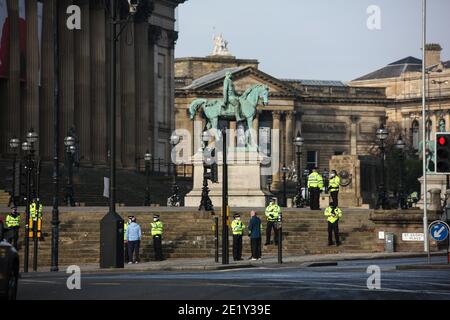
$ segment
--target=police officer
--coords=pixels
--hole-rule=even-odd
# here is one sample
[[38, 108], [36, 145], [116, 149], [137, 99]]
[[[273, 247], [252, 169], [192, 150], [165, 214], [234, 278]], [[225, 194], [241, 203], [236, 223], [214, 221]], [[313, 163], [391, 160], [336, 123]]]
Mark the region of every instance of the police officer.
[[242, 221], [241, 220], [240, 215], [236, 213], [235, 215], [234, 213], [234, 219], [231, 224], [232, 231], [233, 235], [233, 257], [234, 261], [238, 261], [243, 260], [242, 257], [242, 241], [243, 231], [245, 227]]
[[7, 215], [5, 223], [6, 230], [5, 230], [7, 235], [6, 240], [11, 244], [17, 249], [17, 243], [19, 234], [20, 220], [20, 216], [17, 211], [17, 207], [13, 207], [11, 213]]
[[[41, 238], [42, 224], [42, 215], [43, 207], [39, 200], [39, 198], [33, 198], [32, 202], [30, 205], [30, 215], [29, 226], [30, 230], [29, 235], [33, 235], [35, 223], [36, 225], [37, 223], [36, 227], [38, 240], [39, 239]], [[38, 206], [38, 202], [39, 204], [39, 208], [37, 208]]]
[[320, 193], [323, 187], [323, 180], [322, 176], [317, 172], [318, 168], [314, 167], [312, 172], [308, 177], [308, 187], [310, 194], [310, 209], [313, 210], [320, 210]]
[[153, 244], [155, 255], [155, 260], [158, 261], [163, 261], [164, 259], [162, 253], [162, 242], [163, 228], [163, 224], [160, 220], [160, 216], [158, 215], [154, 215], [153, 221], [151, 224], [152, 229], [151, 230], [152, 235], [153, 239]]
[[331, 174], [330, 175], [329, 186], [329, 190], [332, 201], [336, 206], [337, 208], [338, 206], [338, 196], [340, 185], [340, 178], [336, 171], [337, 170], [332, 170]]
[[267, 219], [266, 240], [266, 241], [265, 245], [270, 245], [271, 243], [270, 239], [271, 237], [271, 231], [272, 227], [274, 229], [274, 233], [275, 245], [278, 245], [278, 230], [276, 227], [276, 223], [278, 220], [279, 213], [281, 212], [281, 209], [276, 202], [277, 198], [273, 197], [270, 201], [269, 205], [267, 206], [265, 211], [265, 215]]
[[328, 227], [328, 244], [329, 246], [333, 245], [332, 234], [334, 231], [336, 243], [336, 246], [338, 246], [341, 244], [339, 238], [339, 220], [342, 216], [342, 212], [334, 203], [330, 203], [329, 207], [325, 209], [325, 213], [323, 214], [327, 217]]
[[135, 216], [130, 215], [129, 217], [128, 215], [128, 219], [124, 224], [124, 257], [125, 263], [128, 263], [129, 261], [128, 246], [128, 242], [126, 238], [126, 232], [129, 225], [134, 217]]

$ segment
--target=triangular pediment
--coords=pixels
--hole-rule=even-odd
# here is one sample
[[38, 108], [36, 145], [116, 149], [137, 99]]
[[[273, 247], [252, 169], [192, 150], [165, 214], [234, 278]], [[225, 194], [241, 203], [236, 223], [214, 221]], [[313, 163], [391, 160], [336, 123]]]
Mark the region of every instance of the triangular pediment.
[[233, 81], [237, 92], [244, 92], [248, 87], [259, 84], [268, 85], [270, 93], [275, 93], [281, 95], [289, 95], [296, 94], [296, 89], [293, 87], [259, 70], [252, 67], [238, 67], [234, 68], [227, 68], [204, 76], [193, 81], [191, 85], [183, 88], [184, 90], [203, 91], [221, 91], [223, 87], [223, 81], [225, 77], [225, 73], [228, 71], [233, 74]]

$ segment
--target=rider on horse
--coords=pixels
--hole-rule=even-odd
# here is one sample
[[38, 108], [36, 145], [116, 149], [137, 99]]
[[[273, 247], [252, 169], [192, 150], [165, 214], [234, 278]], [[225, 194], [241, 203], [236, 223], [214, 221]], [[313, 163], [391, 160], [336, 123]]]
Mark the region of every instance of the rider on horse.
[[240, 115], [240, 105], [239, 98], [236, 93], [232, 79], [232, 73], [228, 70], [225, 75], [225, 77], [223, 87], [223, 97], [224, 95], [223, 102], [224, 102], [222, 106], [226, 111], [228, 107], [228, 106], [232, 106], [236, 109], [235, 110], [236, 121], [242, 121], [242, 119]]

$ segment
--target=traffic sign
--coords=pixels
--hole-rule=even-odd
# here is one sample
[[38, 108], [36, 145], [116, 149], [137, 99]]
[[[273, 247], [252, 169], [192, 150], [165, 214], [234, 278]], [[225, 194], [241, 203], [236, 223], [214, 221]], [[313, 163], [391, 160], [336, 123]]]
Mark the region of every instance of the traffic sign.
[[449, 226], [447, 223], [438, 220], [430, 224], [429, 230], [431, 238], [436, 241], [442, 241], [446, 240], [449, 235]]

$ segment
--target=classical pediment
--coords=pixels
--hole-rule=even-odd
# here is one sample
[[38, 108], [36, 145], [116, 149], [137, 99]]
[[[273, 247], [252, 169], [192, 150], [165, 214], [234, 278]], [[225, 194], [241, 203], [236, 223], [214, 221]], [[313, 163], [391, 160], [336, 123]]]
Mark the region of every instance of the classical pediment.
[[228, 68], [208, 74], [200, 78], [196, 79], [188, 86], [182, 88], [182, 90], [195, 91], [202, 91], [221, 92], [223, 86], [223, 82], [225, 77], [225, 73], [229, 71], [233, 74], [233, 81], [235, 85], [236, 91], [241, 92], [245, 91], [249, 86], [260, 84], [268, 85], [271, 94], [284, 95], [297, 95], [298, 93], [295, 88], [259, 70], [252, 67], [237, 67], [233, 68]]

